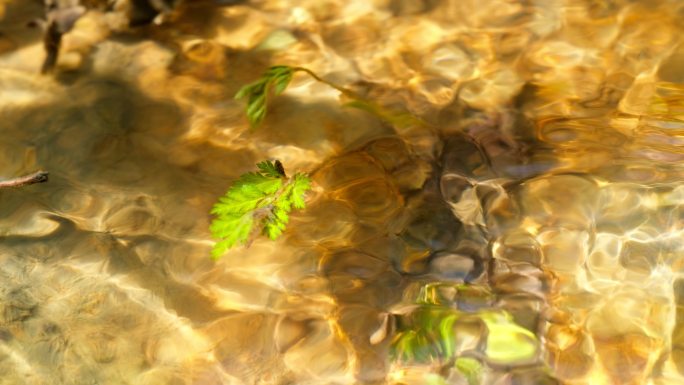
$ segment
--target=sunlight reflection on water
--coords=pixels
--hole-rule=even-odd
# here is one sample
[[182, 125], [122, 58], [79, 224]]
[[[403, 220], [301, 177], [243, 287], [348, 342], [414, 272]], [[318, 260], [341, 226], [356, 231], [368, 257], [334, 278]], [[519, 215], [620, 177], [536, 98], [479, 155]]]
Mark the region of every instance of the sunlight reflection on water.
[[[188, 1], [164, 23], [126, 32], [117, 31], [111, 14], [90, 10], [65, 37], [55, 75], [38, 75], [43, 58], [41, 31], [25, 25], [43, 14], [39, 3], [0, 0], [0, 176], [7, 179], [43, 168], [51, 172], [49, 183], [0, 191], [0, 371], [3, 384], [467, 384], [470, 379], [454, 363], [454, 357], [470, 357], [483, 364], [476, 384], [679, 384], [684, 382], [684, 242], [682, 237], [684, 113], [682, 3], [675, 1], [401, 1], [258, 1], [229, 6]], [[235, 178], [265, 158], [280, 158], [288, 170], [311, 171], [315, 185], [306, 210], [294, 214], [284, 238], [274, 242], [259, 239], [248, 249], [234, 249], [218, 262], [210, 261], [209, 208]], [[283, 95], [273, 99], [264, 126], [250, 130], [235, 92], [273, 63], [304, 66], [389, 108], [409, 111], [427, 123], [393, 126], [366, 112], [345, 107], [338, 92], [300, 75]], [[436, 340], [407, 360], [392, 360], [391, 342], [420, 328], [424, 313], [456, 331], [450, 357]], [[506, 351], [507, 344], [520, 343], [520, 351]]]

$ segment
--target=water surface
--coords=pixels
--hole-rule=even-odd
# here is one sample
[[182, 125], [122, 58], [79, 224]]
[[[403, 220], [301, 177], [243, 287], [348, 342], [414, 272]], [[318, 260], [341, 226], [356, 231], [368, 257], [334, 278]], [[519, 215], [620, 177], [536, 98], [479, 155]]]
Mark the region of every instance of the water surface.
[[[684, 383], [684, 293], [683, 267], [684, 143], [684, 6], [678, 1], [421, 1], [263, 0], [228, 6], [209, 1], [187, 2], [161, 24], [123, 31], [113, 14], [89, 10], [65, 37], [54, 74], [39, 75], [44, 56], [41, 31], [26, 24], [43, 13], [40, 3], [4, 0], [0, 30], [0, 175], [5, 179], [48, 169], [49, 183], [0, 191], [0, 371], [2, 384], [674, 384]], [[209, 210], [234, 179], [264, 159], [280, 159], [288, 171], [310, 171], [315, 184], [306, 209], [294, 215], [285, 236], [274, 242], [259, 238], [248, 248], [236, 248], [216, 263], [210, 259]], [[412, 113], [425, 123], [393, 125], [369, 113], [348, 107], [340, 93], [303, 75], [272, 103], [265, 123], [251, 130], [234, 92], [274, 64], [302, 65], [391, 109]], [[403, 336], [447, 324], [454, 342], [446, 352], [444, 335], [431, 334], [409, 354], [396, 347]], [[468, 377], [457, 364], [462, 357], [477, 361], [479, 375]]]

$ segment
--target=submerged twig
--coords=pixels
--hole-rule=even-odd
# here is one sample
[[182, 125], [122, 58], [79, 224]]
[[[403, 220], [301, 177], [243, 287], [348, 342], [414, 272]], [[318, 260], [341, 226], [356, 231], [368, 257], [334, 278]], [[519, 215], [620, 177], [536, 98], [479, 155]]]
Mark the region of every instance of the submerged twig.
[[48, 181], [48, 172], [44, 171], [37, 171], [37, 172], [21, 177], [16, 178], [8, 180], [0, 181], [0, 188], [11, 187], [19, 187], [32, 184], [46, 182]]
[[63, 34], [59, 29], [57, 22], [52, 22], [48, 25], [44, 35], [43, 43], [46, 53], [46, 57], [41, 68], [41, 73], [45, 74], [52, 71], [55, 66], [56, 65], [60, 48]]

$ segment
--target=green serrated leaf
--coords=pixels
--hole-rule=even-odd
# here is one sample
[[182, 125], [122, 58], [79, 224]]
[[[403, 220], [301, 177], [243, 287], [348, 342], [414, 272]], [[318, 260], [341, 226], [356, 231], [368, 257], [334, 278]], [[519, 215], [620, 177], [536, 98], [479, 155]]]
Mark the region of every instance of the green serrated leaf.
[[242, 216], [224, 216], [222, 221], [212, 223], [210, 230], [213, 237], [222, 239], [214, 248], [212, 251], [212, 257], [215, 259], [219, 258], [225, 251], [238, 243], [243, 243], [247, 241], [253, 225], [253, 220], [250, 215], [244, 215]]
[[285, 172], [281, 162], [277, 160], [274, 162], [269, 160], [258, 163], [257, 166], [261, 173], [270, 177], [277, 178], [286, 177]]
[[241, 175], [212, 208], [210, 213], [216, 216], [210, 226], [211, 235], [218, 240], [212, 251], [212, 257], [216, 259], [223, 255], [228, 249], [237, 245], [248, 245], [256, 235], [263, 233], [271, 239], [276, 239], [283, 233], [289, 220], [289, 213], [293, 207], [300, 209], [305, 207], [304, 195], [310, 188], [310, 179], [306, 174], [298, 173], [292, 178], [288, 179], [280, 162], [267, 160], [257, 164], [258, 172], [252, 172]]
[[294, 178], [293, 186], [291, 196], [292, 196], [291, 200], [294, 207], [298, 209], [304, 208], [305, 204], [304, 198], [305, 194], [311, 187], [311, 182], [310, 178], [306, 175], [301, 173], [297, 173]]

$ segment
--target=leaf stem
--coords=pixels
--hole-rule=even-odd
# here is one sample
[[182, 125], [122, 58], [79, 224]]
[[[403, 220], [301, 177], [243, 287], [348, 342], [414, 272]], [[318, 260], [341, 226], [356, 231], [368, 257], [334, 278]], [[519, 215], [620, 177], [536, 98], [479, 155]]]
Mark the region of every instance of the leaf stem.
[[[366, 99], [357, 93], [349, 89], [336, 84], [325, 79], [317, 75], [316, 73], [305, 67], [293, 67], [293, 72], [304, 72], [317, 81], [327, 85], [343, 94], [345, 96], [355, 101], [360, 102], [360, 105], [355, 105], [352, 101], [349, 105], [357, 108], [364, 109], [380, 117], [380, 118], [392, 122], [392, 116], [398, 113], [386, 108], [371, 100]], [[410, 113], [400, 114], [405, 115], [413, 123], [426, 127], [432, 127], [422, 119]], [[367, 106], [369, 108], [364, 108], [363, 105]], [[398, 114], [395, 118], [401, 117]]]
[[358, 94], [351, 90], [338, 85], [322, 78], [312, 71], [307, 68], [303, 67], [293, 67], [293, 72], [304, 72], [306, 73], [317, 81], [327, 85], [336, 90], [340, 92], [344, 95], [351, 98], [356, 99], [363, 99]]

